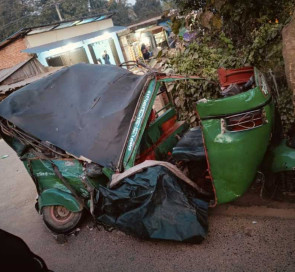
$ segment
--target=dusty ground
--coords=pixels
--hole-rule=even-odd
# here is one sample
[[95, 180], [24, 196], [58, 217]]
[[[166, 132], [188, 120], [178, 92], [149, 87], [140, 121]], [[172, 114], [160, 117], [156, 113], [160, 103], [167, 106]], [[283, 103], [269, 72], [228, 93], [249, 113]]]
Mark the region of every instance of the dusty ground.
[[4, 142], [0, 139], [0, 156], [8, 154], [8, 158], [0, 159], [0, 228], [22, 237], [34, 252], [44, 258], [50, 269], [57, 272], [70, 271], [81, 271], [85, 272], [100, 271], [150, 271], [180, 271], [184, 272], [211, 271], [295, 271], [295, 206], [269, 203], [258, 207], [245, 207], [249, 202], [241, 201], [235, 205], [222, 206], [211, 211], [209, 220], [210, 230], [208, 237], [201, 245], [195, 245], [156, 241], [142, 241], [131, 237], [117, 231], [109, 232], [89, 229], [90, 220], [86, 218], [77, 236], [70, 236], [66, 244], [58, 244], [42, 222], [42, 218], [35, 212], [34, 205], [36, 193], [33, 183], [15, 154]]

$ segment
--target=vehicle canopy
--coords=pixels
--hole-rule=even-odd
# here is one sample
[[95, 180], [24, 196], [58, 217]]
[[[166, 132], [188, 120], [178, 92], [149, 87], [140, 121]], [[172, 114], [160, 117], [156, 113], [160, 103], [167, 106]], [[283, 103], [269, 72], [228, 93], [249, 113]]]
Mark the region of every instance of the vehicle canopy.
[[128, 133], [138, 101], [148, 79], [149, 74], [142, 76], [136, 75], [124, 69], [109, 65], [96, 65], [79, 64], [63, 69], [47, 77], [29, 85], [12, 94], [0, 103], [0, 116], [9, 121], [27, 133], [31, 134], [43, 141], [47, 141], [56, 146], [77, 157], [84, 157], [105, 167], [116, 168], [123, 151]]

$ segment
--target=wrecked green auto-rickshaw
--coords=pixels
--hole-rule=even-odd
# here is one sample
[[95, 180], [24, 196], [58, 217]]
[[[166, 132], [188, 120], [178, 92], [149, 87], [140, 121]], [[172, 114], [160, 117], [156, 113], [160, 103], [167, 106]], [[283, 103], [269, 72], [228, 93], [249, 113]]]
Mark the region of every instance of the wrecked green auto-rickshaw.
[[[133, 74], [124, 69], [111, 66], [99, 66], [80, 64], [61, 70], [50, 76], [13, 93], [0, 104], [1, 128], [0, 132], [3, 138], [17, 153], [34, 181], [38, 193], [37, 208], [49, 228], [55, 232], [66, 233], [76, 227], [82, 216], [83, 211], [87, 210], [94, 216], [96, 208], [102, 203], [96, 192], [101, 188], [108, 190], [109, 194], [129, 177], [141, 173], [141, 179], [144, 179], [144, 170], [159, 166], [165, 167], [192, 190], [196, 192], [198, 198], [212, 206], [232, 201], [244, 194], [254, 180], [258, 170], [264, 169], [274, 173], [294, 171], [295, 163], [295, 149], [286, 145], [286, 140], [272, 145], [272, 137], [274, 129], [274, 103], [263, 74], [253, 69], [236, 83], [240, 88], [238, 92], [216, 100], [202, 100], [197, 103], [197, 112], [201, 126], [190, 129], [188, 123], [179, 121], [175, 106], [164, 84], [186, 79], [186, 77], [168, 75], [151, 72], [141, 76]], [[140, 199], [138, 190], [132, 192]], [[165, 235], [152, 237], [168, 239]], [[139, 202], [135, 202], [133, 209], [138, 208]], [[267, 160], [263, 160], [268, 153]]]

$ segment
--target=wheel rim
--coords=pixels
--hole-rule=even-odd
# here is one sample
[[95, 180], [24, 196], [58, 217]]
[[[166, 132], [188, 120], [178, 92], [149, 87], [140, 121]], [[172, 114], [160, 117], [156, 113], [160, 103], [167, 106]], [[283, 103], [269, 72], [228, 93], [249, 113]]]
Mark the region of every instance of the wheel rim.
[[50, 214], [53, 220], [59, 223], [65, 223], [69, 221], [73, 216], [74, 214], [63, 206], [52, 206], [50, 210]]

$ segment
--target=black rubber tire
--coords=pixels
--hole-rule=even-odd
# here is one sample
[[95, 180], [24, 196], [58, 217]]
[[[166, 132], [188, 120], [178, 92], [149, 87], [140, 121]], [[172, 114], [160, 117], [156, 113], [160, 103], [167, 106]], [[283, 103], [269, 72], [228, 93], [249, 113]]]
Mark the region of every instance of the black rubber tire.
[[54, 232], [58, 234], [64, 234], [68, 233], [76, 228], [82, 219], [83, 211], [77, 212], [72, 212], [66, 209], [65, 207], [61, 206], [45, 206], [47, 207], [43, 207], [42, 212], [44, 222], [49, 229]]

